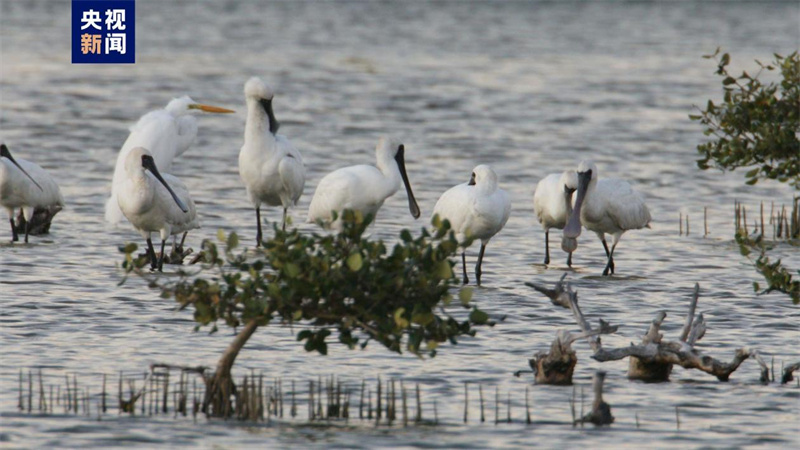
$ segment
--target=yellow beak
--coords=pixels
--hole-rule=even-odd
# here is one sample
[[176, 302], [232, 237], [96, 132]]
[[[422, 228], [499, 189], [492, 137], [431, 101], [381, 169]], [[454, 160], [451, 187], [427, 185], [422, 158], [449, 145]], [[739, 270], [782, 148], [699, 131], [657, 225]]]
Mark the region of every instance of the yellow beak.
[[210, 105], [200, 104], [191, 104], [187, 107], [190, 109], [197, 109], [205, 112], [214, 113], [234, 113], [235, 111], [228, 109]]

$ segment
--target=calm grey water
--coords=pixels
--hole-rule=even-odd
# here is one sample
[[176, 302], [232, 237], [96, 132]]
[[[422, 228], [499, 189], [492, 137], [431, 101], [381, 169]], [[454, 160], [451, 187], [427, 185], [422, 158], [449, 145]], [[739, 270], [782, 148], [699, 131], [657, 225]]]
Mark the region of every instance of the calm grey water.
[[[48, 168], [59, 182], [67, 203], [48, 235], [25, 245], [0, 244], [0, 355], [0, 438], [7, 447], [211, 446], [476, 447], [604, 447], [797, 446], [799, 437], [800, 390], [795, 386], [759, 385], [757, 364], [747, 360], [728, 383], [677, 368], [670, 384], [649, 385], [626, 380], [626, 361], [601, 365], [608, 373], [606, 398], [618, 420], [609, 430], [571, 429], [568, 401], [572, 388], [532, 386], [530, 378], [512, 378], [534, 352], [546, 349], [559, 328], [576, 329], [569, 316], [523, 285], [526, 280], [552, 284], [563, 274], [563, 255], [557, 251], [553, 267], [543, 268], [543, 235], [532, 213], [532, 192], [538, 179], [592, 157], [602, 176], [626, 177], [646, 196], [654, 218], [652, 229], [626, 234], [617, 250], [617, 277], [598, 278], [604, 262], [602, 246], [591, 235], [583, 235], [571, 278], [580, 291], [584, 313], [622, 325], [618, 334], [605, 339], [606, 345], [624, 345], [639, 338], [659, 309], [670, 313], [663, 329], [670, 338], [679, 330], [693, 283], [702, 285], [700, 307], [710, 327], [701, 349], [726, 361], [739, 346], [755, 347], [778, 365], [800, 360], [799, 309], [781, 294], [755, 296], [750, 283], [759, 279], [732, 241], [732, 204], [737, 198], [754, 208], [760, 200], [788, 203], [794, 191], [777, 183], [745, 187], [740, 173], [699, 172], [693, 162], [702, 130], [686, 118], [693, 105], [721, 95], [713, 64], [699, 57], [719, 46], [732, 53], [734, 68], [752, 70], [754, 57], [766, 62], [773, 52], [787, 53], [800, 47], [798, 2], [537, 3], [533, 2], [374, 3], [218, 2], [137, 2], [137, 63], [131, 67], [70, 65], [70, 2], [1, 1], [0, 136], [16, 154]], [[87, 379], [121, 371], [143, 371], [152, 361], [212, 365], [231, 335], [192, 333], [191, 312], [179, 312], [136, 279], [120, 287], [118, 244], [141, 239], [129, 226], [110, 227], [102, 219], [117, 151], [138, 117], [180, 95], [238, 110], [235, 116], [202, 116], [196, 146], [173, 165], [195, 197], [205, 227], [188, 238], [194, 248], [219, 229], [239, 232], [246, 243], [254, 238], [253, 214], [238, 176], [237, 159], [245, 120], [242, 85], [252, 75], [261, 76], [278, 90], [275, 109], [283, 131], [303, 154], [309, 175], [306, 191], [293, 215], [300, 224], [317, 181], [332, 168], [373, 161], [373, 148], [380, 134], [399, 135], [406, 143], [408, 170], [425, 218], [444, 189], [467, 180], [474, 165], [491, 163], [513, 198], [512, 218], [488, 247], [483, 286], [474, 296], [481, 308], [506, 321], [454, 346], [444, 346], [433, 361], [393, 355], [376, 346], [353, 352], [333, 344], [327, 357], [305, 353], [290, 330], [277, 327], [258, 331], [236, 364], [300, 381], [336, 373], [356, 384], [364, 376], [398, 377], [423, 383], [435, 395], [446, 426], [388, 430], [359, 425], [345, 430], [283, 425], [253, 428], [218, 422], [143, 418], [32, 417], [16, 412], [17, 369], [41, 366], [54, 377], [72, 371]], [[479, 424], [474, 406], [469, 425], [461, 425], [463, 382], [483, 382], [514, 394], [516, 420], [523, 418], [521, 393], [531, 385], [534, 426]], [[404, 228], [424, 225], [409, 216], [401, 194], [386, 202], [372, 234], [388, 239]], [[581, 341], [575, 382], [588, 388], [596, 364]], [[691, 235], [678, 237], [678, 213], [691, 215]], [[800, 255], [781, 245], [777, 250], [791, 267], [800, 265]], [[711, 236], [702, 238], [702, 207], [708, 206]], [[681, 431], [675, 431], [674, 406], [681, 407]], [[0, 225], [0, 239], [7, 241], [10, 231]]]

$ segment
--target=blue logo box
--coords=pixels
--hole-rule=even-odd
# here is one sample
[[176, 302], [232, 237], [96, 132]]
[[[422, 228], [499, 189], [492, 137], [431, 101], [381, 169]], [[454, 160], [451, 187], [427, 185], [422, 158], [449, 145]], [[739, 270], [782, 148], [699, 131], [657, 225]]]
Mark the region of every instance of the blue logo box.
[[72, 64], [135, 64], [135, 0], [72, 0]]

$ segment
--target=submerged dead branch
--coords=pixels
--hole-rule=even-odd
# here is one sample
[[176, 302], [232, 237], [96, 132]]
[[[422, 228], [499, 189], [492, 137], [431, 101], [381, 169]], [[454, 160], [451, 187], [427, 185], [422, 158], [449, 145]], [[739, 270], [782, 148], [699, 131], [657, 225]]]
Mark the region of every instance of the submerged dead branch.
[[592, 329], [578, 305], [577, 293], [564, 280], [567, 274], [564, 274], [553, 290], [531, 283], [526, 284], [549, 297], [554, 305], [570, 308], [583, 333], [573, 334], [565, 330], [559, 330], [549, 352], [540, 352], [529, 360], [529, 364], [535, 374], [535, 381], [540, 384], [568, 385], [572, 384], [572, 377], [577, 360], [577, 356], [570, 344], [581, 339], [587, 339], [591, 348], [596, 352], [602, 347], [598, 336], [602, 334], [610, 334], [616, 332], [617, 328], [600, 319], [599, 329]]
[[197, 373], [203, 376], [208, 369], [208, 367], [204, 366], [191, 366], [177, 365], [165, 363], [155, 363], [150, 365], [151, 371], [156, 369], [179, 370], [183, 372], [188, 372]]
[[566, 377], [570, 378], [578, 359], [569, 344], [578, 338], [587, 337], [592, 348], [594, 359], [601, 362], [620, 360], [630, 356], [628, 378], [652, 382], [668, 381], [673, 365], [699, 370], [715, 376], [721, 381], [727, 381], [732, 373], [748, 358], [754, 358], [761, 367], [761, 382], [769, 382], [769, 369], [757, 351], [746, 347], [738, 349], [730, 362], [724, 362], [703, 354], [694, 347], [705, 334], [707, 326], [702, 313], [695, 320], [695, 314], [699, 297], [699, 285], [696, 284], [679, 341], [664, 341], [660, 328], [667, 314], [661, 310], [655, 317], [639, 345], [633, 344], [627, 347], [610, 349], [603, 348], [598, 335], [616, 332], [616, 328], [600, 319], [600, 329], [592, 330], [578, 306], [577, 295], [564, 280], [563, 275], [553, 290], [530, 283], [525, 283], [547, 296], [555, 305], [562, 306], [568, 304], [576, 321], [583, 333], [574, 337], [560, 330], [548, 353], [539, 353], [529, 362], [535, 373], [537, 382], [556, 384], [570, 384]]
[[568, 273], [564, 273], [553, 289], [549, 289], [543, 286], [528, 282], [524, 284], [534, 289], [548, 297], [554, 305], [569, 309], [570, 305], [567, 283], [563, 283]]
[[594, 376], [593, 382], [594, 398], [591, 411], [581, 418], [575, 421], [577, 423], [592, 423], [597, 426], [608, 425], [614, 422], [614, 418], [612, 414], [610, 405], [603, 400], [603, 385], [606, 373], [603, 371], [597, 371]]
[[800, 370], [800, 362], [797, 362], [784, 368], [783, 371], [781, 381], [782, 384], [786, 384], [794, 380], [793, 372]]

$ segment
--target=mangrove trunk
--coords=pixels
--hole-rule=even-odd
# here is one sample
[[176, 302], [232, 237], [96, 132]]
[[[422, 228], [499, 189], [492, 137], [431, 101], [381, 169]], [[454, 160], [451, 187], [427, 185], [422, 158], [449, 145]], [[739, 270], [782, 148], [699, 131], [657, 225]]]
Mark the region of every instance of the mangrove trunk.
[[231, 403], [231, 399], [235, 394], [236, 390], [232, 375], [232, 367], [240, 351], [259, 326], [258, 320], [250, 320], [245, 326], [236, 336], [220, 358], [217, 364], [216, 370], [213, 375], [205, 380], [207, 388], [203, 406], [203, 410], [207, 415], [219, 417], [229, 417], [233, 411]]

